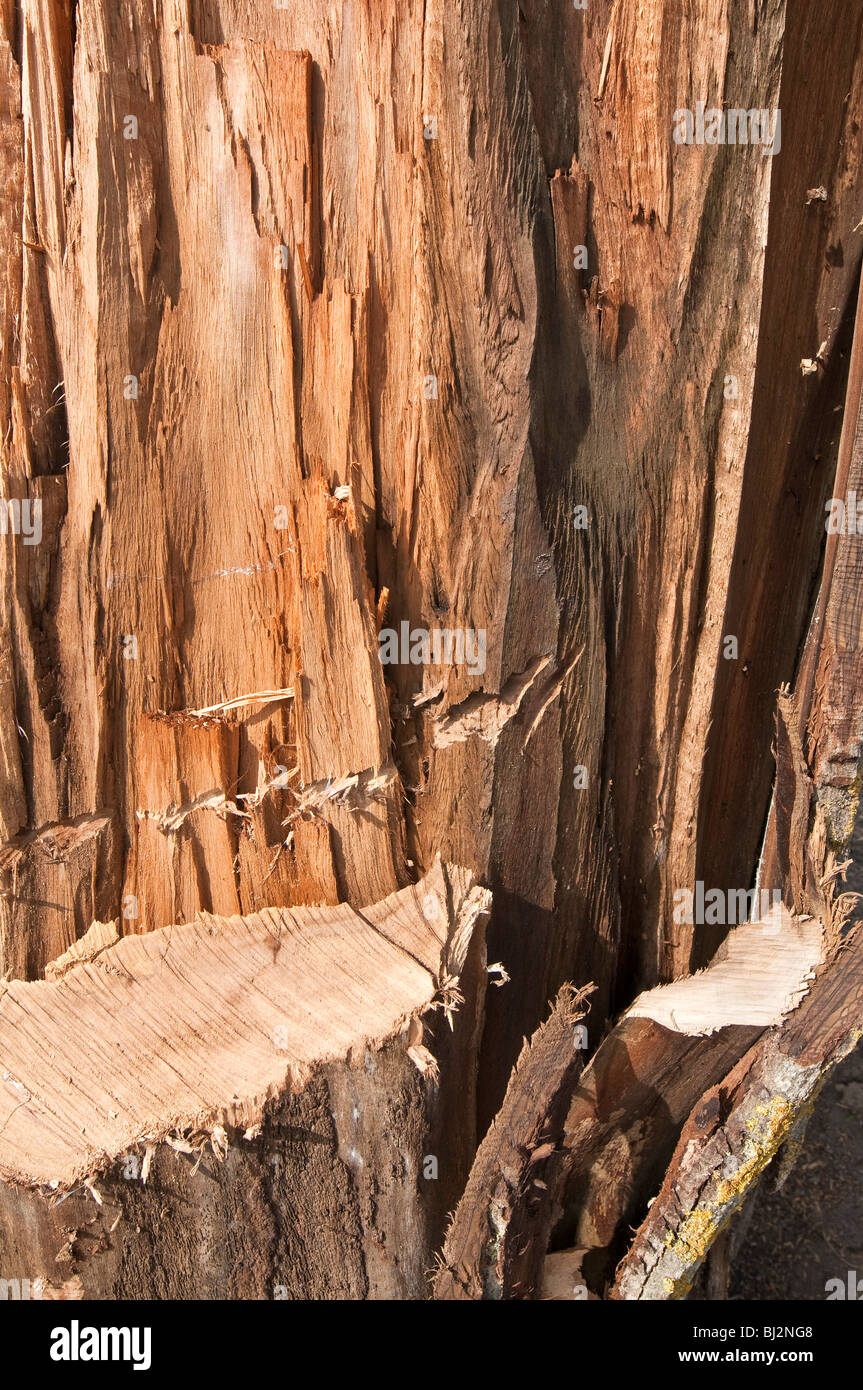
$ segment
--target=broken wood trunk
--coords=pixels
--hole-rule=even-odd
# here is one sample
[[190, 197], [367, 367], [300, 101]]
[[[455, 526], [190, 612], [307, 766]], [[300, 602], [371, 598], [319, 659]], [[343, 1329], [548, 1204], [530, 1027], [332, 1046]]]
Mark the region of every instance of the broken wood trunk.
[[0, 0], [0, 585], [0, 1277], [39, 1279], [60, 1297], [679, 1298], [861, 1024], [856, 973], [863, 731], [856, 524], [827, 537], [824, 517], [850, 516], [860, 473], [861, 330], [849, 365], [862, 246], [863, 14], [839, 0], [592, 1], [585, 7], [534, 0], [349, 0], [243, 4], [230, 0]]

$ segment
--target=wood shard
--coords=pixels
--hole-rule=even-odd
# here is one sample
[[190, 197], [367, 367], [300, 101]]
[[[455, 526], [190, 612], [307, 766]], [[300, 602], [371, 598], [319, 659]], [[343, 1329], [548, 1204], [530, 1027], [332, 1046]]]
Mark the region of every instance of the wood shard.
[[732, 930], [708, 968], [640, 995], [628, 1011], [630, 1017], [649, 1018], [671, 1030], [696, 1036], [708, 1034], [730, 1025], [768, 1027], [778, 1024], [801, 1000], [824, 954], [824, 935], [820, 921], [813, 918], [795, 918], [784, 905], [778, 904], [759, 922], [741, 924]]
[[549, 1017], [523, 1046], [501, 1109], [480, 1145], [466, 1189], [452, 1218], [435, 1282], [435, 1298], [442, 1301], [493, 1300], [530, 1297], [539, 1279], [559, 1193], [561, 1173], [558, 1141], [562, 1135], [567, 1108], [583, 1064], [575, 1027], [586, 1011], [584, 1005], [591, 986], [579, 991], [568, 985], [562, 987]]
[[256, 1123], [267, 1100], [302, 1088], [315, 1065], [374, 1048], [400, 1031], [411, 1017], [434, 1005], [452, 1009], [455, 980], [476, 921], [489, 909], [490, 893], [475, 887], [467, 870], [436, 864], [423, 880], [358, 913], [346, 905], [327, 908], [270, 908], [246, 917], [217, 917], [202, 913], [194, 921], [123, 940], [94, 956], [85, 952], [54, 982], [9, 983], [0, 998], [0, 1176], [26, 1187], [49, 1183], [65, 1189], [98, 1171], [142, 1139], [158, 1140], [173, 1132]]
[[208, 707], [184, 712], [193, 718], [200, 718], [215, 714], [219, 714], [251, 705], [266, 705], [293, 698], [294, 690], [290, 687], [277, 690], [266, 690], [235, 697]]
[[[534, 659], [525, 673], [509, 678], [499, 696], [477, 692], [439, 716], [434, 723], [432, 740], [434, 748], [444, 748], [476, 736], [495, 747], [503, 730], [518, 713], [526, 697], [553, 659], [549, 655]], [[554, 685], [554, 694], [559, 693], [560, 681]]]
[[58, 980], [73, 968], [85, 962], [92, 961], [99, 955], [120, 940], [117, 922], [102, 922], [97, 920], [93, 922], [87, 932], [66, 951], [56, 959], [48, 963], [45, 968], [45, 978], [50, 981]]

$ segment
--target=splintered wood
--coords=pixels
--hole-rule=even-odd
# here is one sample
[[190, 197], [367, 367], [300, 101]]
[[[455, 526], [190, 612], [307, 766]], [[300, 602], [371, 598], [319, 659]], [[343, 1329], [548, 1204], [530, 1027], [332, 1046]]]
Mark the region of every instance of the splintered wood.
[[348, 907], [271, 909], [243, 918], [202, 915], [194, 921], [83, 952], [78, 963], [65, 961], [56, 982], [0, 985], [0, 1176], [6, 1182], [65, 1189], [95, 1173], [140, 1140], [155, 1142], [174, 1132], [212, 1130], [219, 1124], [247, 1129], [259, 1122], [267, 1100], [302, 1088], [313, 1067], [374, 1049], [430, 1007], [452, 1008], [457, 998], [456, 986], [476, 921], [489, 910], [490, 894], [474, 887], [468, 872], [438, 865], [424, 880], [358, 913]]
[[121, 844], [114, 814], [81, 815], [69, 821], [46, 825], [35, 831], [22, 831], [0, 847], [0, 957], [5, 973], [20, 978], [40, 978], [48, 962], [74, 943], [98, 916], [111, 914], [117, 907], [114, 885], [121, 858]]
[[796, 919], [780, 902], [762, 920], [734, 927], [709, 968], [639, 996], [626, 1012], [629, 1017], [647, 1017], [675, 1031], [696, 1035], [708, 1034], [731, 1025], [767, 1027], [777, 1024], [799, 1004], [824, 957], [824, 935], [821, 923], [813, 918]]
[[585, 1000], [590, 990], [563, 989], [548, 1019], [524, 1046], [512, 1074], [504, 1103], [480, 1146], [467, 1187], [451, 1222], [435, 1281], [435, 1298], [444, 1300], [531, 1297], [547, 1246], [560, 1193], [563, 1122], [583, 1063], [578, 1023], [585, 1015]]
[[[762, 889], [778, 891], [801, 910], [819, 911], [824, 924], [824, 959], [799, 1005], [757, 1041], [719, 1085], [705, 1091], [686, 1120], [660, 1189], [619, 1267], [610, 1296], [629, 1300], [685, 1297], [718, 1236], [747, 1199], [765, 1168], [781, 1154], [794, 1158], [815, 1098], [829, 1072], [859, 1041], [863, 1016], [863, 935], [859, 840], [859, 790], [863, 764], [863, 683], [860, 678], [859, 534], [848, 527], [828, 537], [821, 585], [793, 691], [784, 690], [778, 703], [776, 784], [760, 873]], [[863, 485], [863, 297], [859, 297], [834, 487], [828, 513]]]
[[[591, 1284], [574, 1281], [575, 1298], [601, 1293], [623, 1248], [628, 1223], [646, 1204], [672, 1153], [682, 1123], [705, 1088], [718, 1083], [761, 1032], [791, 1016], [806, 995], [824, 954], [824, 934], [818, 921], [796, 922], [786, 908], [776, 907], [760, 922], [737, 926], [706, 970], [640, 995], [581, 1072], [575, 995], [564, 989], [552, 1013], [523, 1050], [500, 1111], [478, 1153], [464, 1196], [452, 1220], [435, 1286], [438, 1299], [540, 1297], [546, 1270], [542, 1259], [555, 1225], [579, 1242], [579, 1259], [590, 1254]], [[789, 1100], [782, 1113], [795, 1113]]]
[[[860, 251], [863, 13], [857, 5], [658, 0], [465, 1], [3, 0], [0, 19], [0, 1077], [0, 1279], [10, 1250], [50, 1285], [60, 1258], [92, 1297], [271, 1297], [275, 1278], [296, 1297], [422, 1298], [453, 1211], [441, 1296], [532, 1297], [573, 1269], [602, 1298], [658, 1191], [699, 1101], [838, 976], [863, 890], [860, 553], [857, 535], [829, 536], [823, 592], [797, 679], [822, 553]], [[675, 918], [675, 896], [698, 880], [720, 894], [751, 885], [770, 808], [777, 689], [776, 791], [760, 876], [783, 900], [778, 932], [726, 924]], [[712, 104], [783, 117], [781, 151], [675, 141], [676, 112]], [[255, 1128], [212, 1173], [158, 1139], [195, 1126]], [[89, 1243], [68, 1234], [93, 1217], [72, 1188], [54, 1208], [40, 1186], [84, 1181], [99, 1164], [117, 1209]], [[859, 397], [849, 393], [835, 493], [863, 492]], [[461, 950], [487, 889], [494, 894], [491, 990], [481, 931]], [[573, 1009], [590, 983], [589, 1056], [567, 1048]], [[149, 1153], [146, 1185], [117, 1179], [115, 1159], [136, 1144]], [[825, 1068], [849, 1032], [813, 1013], [830, 1037], [816, 1065]], [[625, 1287], [656, 1291], [642, 1260]], [[419, 638], [384, 652], [381, 628]]]

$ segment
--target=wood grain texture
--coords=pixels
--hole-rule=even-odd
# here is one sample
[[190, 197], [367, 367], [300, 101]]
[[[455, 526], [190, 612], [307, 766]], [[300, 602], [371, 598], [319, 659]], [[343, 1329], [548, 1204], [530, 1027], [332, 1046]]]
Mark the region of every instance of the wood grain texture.
[[4, 1181], [65, 1191], [108, 1166], [141, 1140], [155, 1145], [168, 1134], [254, 1128], [272, 1097], [301, 1090], [315, 1066], [376, 1049], [431, 1007], [454, 1008], [458, 982], [475, 922], [488, 912], [489, 891], [473, 889], [467, 872], [437, 866], [424, 880], [358, 913], [347, 906], [266, 911], [246, 917], [200, 916], [193, 922], [117, 942], [64, 969], [56, 983], [8, 983], [0, 995], [0, 1054], [4, 1059], [0, 1125], [0, 1177]]
[[[719, 1085], [705, 1092], [687, 1119], [661, 1188], [618, 1269], [611, 1297], [629, 1300], [685, 1297], [713, 1245], [725, 1235], [731, 1217], [745, 1204], [767, 1165], [794, 1162], [813, 1104], [828, 1073], [859, 1041], [861, 1016], [859, 852], [856, 834], [863, 704], [857, 627], [857, 537], [852, 523], [828, 536], [822, 579], [794, 690], [784, 690], [779, 703], [776, 787], [760, 872], [762, 883], [778, 884], [787, 902], [823, 913], [826, 955], [800, 1005], [767, 1031]], [[833, 497], [843, 499], [860, 482], [863, 372], [863, 297], [858, 305]]]
[[567, 1108], [583, 1064], [577, 1023], [585, 1016], [584, 993], [568, 988], [561, 990], [550, 1015], [524, 1047], [512, 1075], [503, 1106], [479, 1147], [467, 1186], [449, 1227], [434, 1285], [434, 1298], [444, 1301], [524, 1299], [533, 1295], [558, 1208], [564, 1155], [560, 1145]]
[[861, 928], [855, 926], [839, 961], [833, 960], [820, 974], [800, 1008], [780, 1027], [769, 1030], [716, 1087], [706, 1090], [684, 1125], [661, 1188], [618, 1269], [611, 1298], [633, 1301], [685, 1297], [709, 1251], [745, 1202], [768, 1164], [793, 1161], [800, 1149], [806, 1122], [828, 1071], [851, 1050], [859, 1038], [861, 997]]
[[[815, 919], [797, 921], [781, 906], [759, 921], [736, 927], [707, 969], [639, 995], [582, 1072], [578, 1047], [587, 1040], [577, 1027], [579, 997], [570, 987], [562, 991], [551, 1014], [523, 1050], [500, 1111], [480, 1147], [463, 1197], [451, 1221], [435, 1283], [436, 1299], [489, 1300], [559, 1297], [560, 1246], [568, 1247], [567, 1279], [575, 1262], [583, 1297], [603, 1297], [613, 1282], [613, 1267], [626, 1245], [633, 1216], [641, 1212], [672, 1155], [677, 1137], [697, 1098], [725, 1076], [764, 1030], [786, 1021], [790, 1029], [825, 953], [824, 930]], [[551, 1242], [555, 1253], [542, 1259]], [[544, 1291], [549, 1279], [557, 1292]]]
[[[0, 535], [0, 843], [16, 855], [18, 895], [0, 897], [0, 974], [31, 982], [98, 917], [127, 937], [302, 905], [363, 907], [419, 881], [441, 855], [493, 891], [488, 960], [503, 962], [511, 983], [487, 992], [485, 946], [477, 939], [463, 974], [464, 1007], [430, 1041], [443, 1081], [417, 1098], [414, 1062], [395, 1054], [362, 1084], [368, 1164], [359, 1178], [331, 1136], [352, 1126], [357, 1078], [333, 1062], [308, 1113], [323, 1118], [332, 1173], [309, 1138], [295, 1156], [309, 1177], [298, 1211], [337, 1210], [346, 1185], [367, 1183], [337, 1276], [339, 1236], [319, 1281], [307, 1242], [290, 1287], [314, 1297], [330, 1277], [353, 1296], [416, 1295], [524, 1044], [565, 982], [593, 986], [591, 1036], [597, 1045], [638, 993], [712, 960], [722, 931], [674, 922], [674, 893], [700, 879], [723, 890], [751, 886], [770, 800], [776, 689], [792, 679], [816, 585], [860, 250], [863, 18], [854, 6], [793, 0], [593, 0], [584, 12], [552, 0], [315, 0], [279, 7], [256, 0], [2, 0], [0, 30], [0, 472], [3, 497], [42, 503], [41, 543]], [[782, 151], [673, 143], [674, 110], [703, 102], [782, 111]], [[374, 1195], [394, 1094], [404, 1098], [404, 1133], [440, 1161], [441, 1178], [404, 1199], [393, 1185], [390, 1232]], [[485, 661], [379, 662], [378, 630], [483, 632]], [[245, 1288], [176, 1249], [170, 1287]], [[91, 817], [111, 825], [49, 866], [40, 847], [57, 826], [74, 846]], [[849, 599], [830, 630], [849, 648], [859, 615]], [[657, 1152], [669, 1153], [694, 1097], [686, 1090]], [[146, 1288], [147, 1258], [123, 1245], [135, 1288]], [[285, 699], [238, 705], [238, 696], [291, 690]], [[638, 1192], [662, 1180], [649, 1162]], [[380, 1257], [401, 1239], [411, 1257]]]

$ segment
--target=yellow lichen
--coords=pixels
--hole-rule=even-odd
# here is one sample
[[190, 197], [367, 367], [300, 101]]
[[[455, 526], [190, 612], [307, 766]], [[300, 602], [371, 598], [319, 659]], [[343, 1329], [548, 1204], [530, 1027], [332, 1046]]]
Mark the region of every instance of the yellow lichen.
[[670, 1232], [666, 1244], [687, 1264], [698, 1262], [704, 1257], [715, 1235], [715, 1218], [707, 1208], [697, 1208], [686, 1217], [676, 1232]]
[[663, 1278], [663, 1288], [671, 1300], [684, 1297], [691, 1287], [693, 1269], [701, 1263], [713, 1242], [732, 1214], [739, 1208], [748, 1189], [775, 1155], [799, 1114], [785, 1096], [774, 1096], [769, 1103], [757, 1106], [745, 1123], [752, 1138], [746, 1138], [741, 1164], [733, 1177], [718, 1182], [715, 1197], [691, 1211], [677, 1230], [668, 1232], [665, 1243], [670, 1255], [678, 1260], [684, 1268], [678, 1278]]
[[847, 829], [843, 832], [836, 823], [837, 818], [832, 805], [828, 802], [819, 804], [819, 809], [823, 813], [827, 832], [828, 846], [834, 854], [845, 854], [856, 820], [863, 788], [863, 769], [860, 769], [849, 787], [843, 789], [840, 795], [834, 798], [845, 817]]
[[719, 1205], [724, 1206], [733, 1201], [736, 1207], [754, 1179], [758, 1176], [772, 1159], [782, 1144], [798, 1113], [785, 1096], [776, 1096], [766, 1105], [756, 1106], [746, 1122], [746, 1126], [753, 1138], [746, 1141], [742, 1162], [734, 1176], [718, 1184], [716, 1198]]

